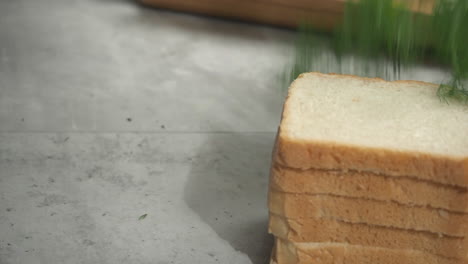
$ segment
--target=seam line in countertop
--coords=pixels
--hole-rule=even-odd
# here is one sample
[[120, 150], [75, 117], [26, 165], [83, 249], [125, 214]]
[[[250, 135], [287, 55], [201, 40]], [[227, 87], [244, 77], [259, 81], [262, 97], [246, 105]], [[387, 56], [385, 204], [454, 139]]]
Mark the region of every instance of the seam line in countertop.
[[0, 131], [0, 134], [276, 134], [278, 131]]

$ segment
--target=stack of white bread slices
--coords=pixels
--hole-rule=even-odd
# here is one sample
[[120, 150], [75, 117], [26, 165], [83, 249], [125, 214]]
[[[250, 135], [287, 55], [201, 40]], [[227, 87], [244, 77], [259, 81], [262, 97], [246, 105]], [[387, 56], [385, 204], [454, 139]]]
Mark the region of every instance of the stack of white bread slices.
[[436, 96], [438, 85], [412, 81], [389, 82], [379, 79], [358, 78], [354, 76], [314, 73], [305, 73], [292, 83], [285, 104], [274, 151], [269, 190], [269, 230], [275, 237], [275, 244], [270, 263], [285, 264], [309, 263], [314, 264], [448, 264], [468, 263], [468, 105], [457, 102], [445, 102]]

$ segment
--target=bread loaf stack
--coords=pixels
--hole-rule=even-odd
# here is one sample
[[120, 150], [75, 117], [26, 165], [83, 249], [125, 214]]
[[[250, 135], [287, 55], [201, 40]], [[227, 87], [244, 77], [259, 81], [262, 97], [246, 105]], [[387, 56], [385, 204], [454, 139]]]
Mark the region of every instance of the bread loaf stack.
[[286, 101], [274, 151], [269, 194], [269, 231], [276, 237], [271, 263], [284, 264], [308, 263], [385, 264], [449, 264], [468, 263], [468, 106], [455, 102], [445, 103], [436, 96], [438, 85], [409, 81], [386, 82], [382, 80], [330, 74], [309, 73], [301, 75], [291, 86]]

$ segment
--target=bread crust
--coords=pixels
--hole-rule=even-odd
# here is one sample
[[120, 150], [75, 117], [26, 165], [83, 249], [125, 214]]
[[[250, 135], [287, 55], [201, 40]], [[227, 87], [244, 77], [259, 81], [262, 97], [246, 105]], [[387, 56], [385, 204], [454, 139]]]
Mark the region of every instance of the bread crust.
[[366, 172], [316, 169], [302, 170], [287, 168], [277, 164], [273, 164], [270, 174], [270, 189], [288, 193], [317, 194], [329, 194], [348, 197], [359, 198], [367, 198], [382, 201], [393, 201], [405, 205], [413, 205], [446, 210], [451, 212], [468, 213], [468, 189], [461, 187], [457, 187], [419, 180], [414, 178], [402, 177], [393, 177]]
[[468, 214], [450, 213], [446, 211], [413, 206], [406, 206], [391, 202], [380, 201], [358, 198], [351, 198], [328, 195], [314, 195], [283, 193], [269, 190], [269, 210], [276, 215], [280, 215], [289, 219], [305, 219], [309, 218], [338, 220], [349, 223], [363, 224], [367, 224], [375, 226], [388, 227], [417, 231], [423, 231], [450, 236], [465, 237], [468, 231]]
[[380, 264], [458, 264], [467, 263], [467, 261], [457, 260], [436, 256], [413, 250], [397, 250], [375, 247], [366, 247], [353, 245], [342, 243], [335, 243], [311, 246], [305, 243], [293, 243], [277, 238], [275, 241], [275, 257], [272, 256], [272, 263], [281, 264], [309, 264], [311, 263], [324, 264]]
[[270, 213], [269, 224], [269, 232], [279, 238], [293, 242], [315, 242], [324, 243], [328, 242], [341, 243], [346, 243], [355, 245], [379, 247], [393, 249], [407, 249], [416, 250], [443, 257], [460, 259], [464, 261], [468, 261], [468, 249], [466, 239], [453, 237], [439, 236], [429, 232], [411, 231], [393, 228], [381, 227], [364, 224], [352, 224], [333, 220], [309, 219], [289, 219]]
[[407, 177], [420, 179], [448, 185], [468, 187], [468, 159], [464, 159], [413, 152], [402, 152], [391, 150], [375, 148], [371, 148], [326, 142], [300, 141], [289, 138], [281, 132], [281, 127], [278, 139], [277, 153], [274, 162], [286, 167], [296, 168], [301, 170], [314, 169], [328, 169], [353, 170], [397, 177]]
[[[348, 170], [348, 169], [398, 177], [405, 176], [450, 185], [468, 187], [468, 157], [456, 157], [410, 151], [402, 151], [373, 147], [366, 147], [341, 143], [309, 140], [300, 140], [290, 137], [283, 126], [282, 121], [278, 133], [277, 152], [275, 156], [275, 162], [284, 166], [303, 170], [310, 169], [335, 169]], [[289, 99], [295, 88], [297, 80], [292, 83], [283, 109], [282, 120], [286, 119], [289, 115], [293, 115], [294, 111]], [[378, 78], [365, 78], [349, 75], [325, 74], [312, 72], [299, 75], [298, 79], [303, 78], [307, 75], [312, 74], [322, 76], [338, 76], [375, 82], [387, 82]], [[435, 84], [413, 81], [396, 81], [400, 83], [416, 83], [435, 87]]]

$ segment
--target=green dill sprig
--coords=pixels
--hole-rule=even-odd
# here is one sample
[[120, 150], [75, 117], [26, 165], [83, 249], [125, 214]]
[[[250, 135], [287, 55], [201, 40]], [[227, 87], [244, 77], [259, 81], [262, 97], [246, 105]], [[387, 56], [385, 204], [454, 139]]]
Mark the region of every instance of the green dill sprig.
[[468, 103], [468, 90], [463, 85], [459, 79], [453, 78], [449, 83], [441, 84], [438, 89], [437, 94], [441, 100], [447, 103], [449, 98], [452, 98], [464, 103]]
[[309, 59], [317, 56], [314, 53], [320, 50], [317, 46], [316, 48], [315, 32], [311, 26], [304, 23], [300, 25], [299, 32], [298, 40], [296, 42], [295, 52], [295, 56], [293, 64], [290, 71], [290, 79], [292, 80], [305, 71], [303, 70], [311, 68], [310, 62], [313, 60]]
[[[312, 26], [308, 25], [302, 25], [299, 30], [299, 37], [296, 45], [294, 61], [288, 75], [291, 80], [297, 77], [300, 73], [308, 71], [315, 71], [323, 69], [323, 57], [324, 51], [332, 53], [326, 59], [335, 61], [335, 63], [326, 62], [327, 65], [336, 65], [334, 72], [373, 75], [385, 78], [399, 77], [401, 70], [409, 66], [429, 61], [439, 63], [450, 67], [452, 74], [451, 80], [440, 85], [437, 95], [447, 103], [449, 98], [468, 103], [468, 88], [465, 81], [468, 77], [468, 0], [439, 0], [435, 3], [432, 15], [428, 15], [414, 12], [400, 0], [397, 4], [394, 0], [361, 0], [359, 1], [348, 1], [345, 6], [343, 21], [335, 30], [331, 41], [325, 42], [317, 37]], [[353, 67], [352, 72], [344, 72], [343, 67], [344, 61], [350, 57], [359, 59], [361, 65]]]
[[438, 96], [447, 102], [446, 98], [452, 98], [467, 103], [468, 101], [468, 87], [464, 86], [463, 81], [468, 78], [468, 1], [444, 1], [439, 1], [434, 11], [433, 26], [435, 37], [435, 49], [437, 58], [442, 62], [451, 66], [452, 74], [452, 80], [448, 83], [439, 85]]

